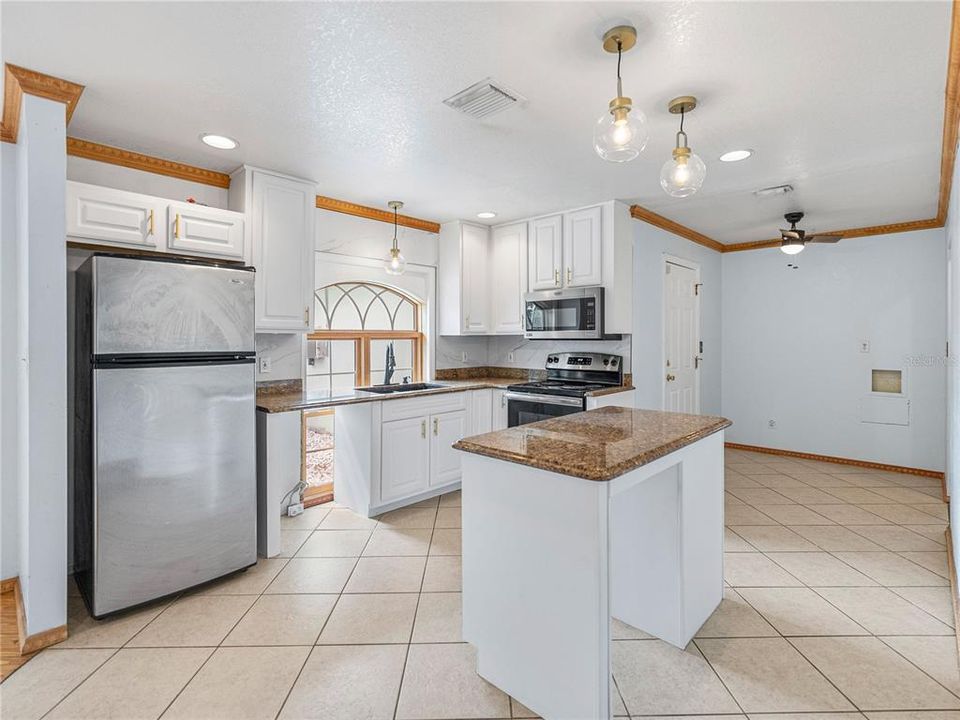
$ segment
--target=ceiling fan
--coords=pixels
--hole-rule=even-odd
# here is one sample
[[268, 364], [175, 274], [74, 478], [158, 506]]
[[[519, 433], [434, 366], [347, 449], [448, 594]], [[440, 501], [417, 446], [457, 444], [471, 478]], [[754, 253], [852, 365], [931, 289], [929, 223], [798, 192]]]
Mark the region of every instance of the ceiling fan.
[[790, 224], [790, 230], [780, 229], [781, 237], [781, 251], [789, 255], [794, 255], [802, 251], [807, 243], [836, 243], [844, 237], [841, 233], [823, 233], [807, 235], [805, 231], [796, 227], [804, 216], [804, 212], [789, 212], [784, 215], [785, 220]]

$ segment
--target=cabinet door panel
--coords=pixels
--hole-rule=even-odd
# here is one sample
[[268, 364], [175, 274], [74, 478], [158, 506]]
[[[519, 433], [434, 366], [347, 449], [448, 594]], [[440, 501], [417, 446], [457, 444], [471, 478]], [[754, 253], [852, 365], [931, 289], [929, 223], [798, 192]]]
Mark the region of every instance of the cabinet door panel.
[[564, 241], [563, 257], [565, 262], [564, 282], [567, 287], [574, 287], [600, 285], [602, 281], [601, 264], [602, 252], [601, 207], [594, 207], [565, 214]]
[[560, 276], [562, 260], [562, 219], [560, 215], [532, 220], [529, 225], [529, 284], [530, 290], [552, 289], [560, 286], [561, 282]]
[[455, 482], [461, 478], [461, 453], [451, 446], [467, 434], [467, 416], [466, 411], [461, 410], [431, 416], [431, 431], [430, 486], [435, 487]]
[[302, 331], [309, 330], [312, 288], [307, 284], [312, 277], [313, 209], [315, 205], [315, 192], [308, 184], [291, 179], [258, 172], [253, 176], [253, 263], [257, 270], [256, 285], [257, 329]]
[[462, 227], [462, 264], [461, 269], [463, 310], [464, 314], [463, 331], [467, 333], [487, 334], [490, 329], [490, 309], [488, 276], [489, 253], [487, 228], [465, 224]]
[[237, 259], [242, 259], [244, 255], [243, 217], [240, 213], [184, 203], [178, 203], [169, 205], [167, 223], [167, 247], [172, 252], [190, 253]]
[[523, 296], [526, 286], [527, 224], [522, 223], [500, 227], [493, 229], [491, 240], [490, 267], [491, 282], [492, 332], [502, 334], [522, 334], [524, 330], [523, 315]]
[[165, 203], [158, 198], [82, 183], [68, 182], [66, 188], [66, 231], [68, 236], [154, 250], [162, 249], [162, 239]]
[[428, 424], [429, 418], [425, 416], [387, 422], [381, 425], [381, 500], [386, 501], [398, 499], [420, 492], [428, 487], [429, 479], [430, 442]]

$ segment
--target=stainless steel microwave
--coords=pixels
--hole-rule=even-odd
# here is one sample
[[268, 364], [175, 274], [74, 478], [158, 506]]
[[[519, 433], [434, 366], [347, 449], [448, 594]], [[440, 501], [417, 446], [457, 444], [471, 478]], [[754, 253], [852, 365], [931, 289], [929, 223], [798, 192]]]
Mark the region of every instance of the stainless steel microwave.
[[591, 287], [538, 291], [525, 294], [524, 335], [527, 339], [602, 339], [609, 337], [604, 334], [604, 288], [599, 286]]

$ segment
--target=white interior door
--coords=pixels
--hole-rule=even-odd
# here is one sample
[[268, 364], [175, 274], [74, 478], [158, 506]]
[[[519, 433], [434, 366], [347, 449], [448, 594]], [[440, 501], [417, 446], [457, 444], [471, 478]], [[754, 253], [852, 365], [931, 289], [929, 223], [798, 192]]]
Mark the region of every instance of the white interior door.
[[700, 413], [699, 360], [700, 309], [699, 280], [699, 269], [678, 264], [668, 260], [665, 264], [664, 296], [665, 320], [664, 347], [664, 409], [675, 412]]

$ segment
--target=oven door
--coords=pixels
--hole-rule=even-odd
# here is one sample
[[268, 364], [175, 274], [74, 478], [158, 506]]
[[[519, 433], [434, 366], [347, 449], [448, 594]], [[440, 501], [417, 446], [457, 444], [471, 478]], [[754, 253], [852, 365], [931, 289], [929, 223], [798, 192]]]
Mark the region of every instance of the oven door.
[[525, 295], [525, 308], [524, 312], [525, 334], [526, 339], [603, 339], [603, 288], [597, 287], [578, 290], [532, 292]]
[[512, 427], [580, 412], [585, 409], [585, 400], [581, 398], [514, 392], [507, 392], [503, 395], [507, 401], [508, 417], [508, 427]]

